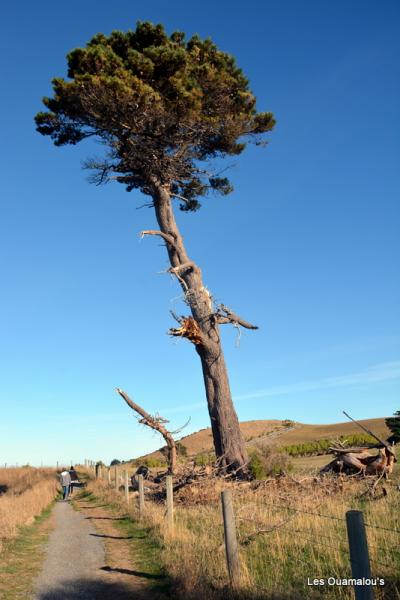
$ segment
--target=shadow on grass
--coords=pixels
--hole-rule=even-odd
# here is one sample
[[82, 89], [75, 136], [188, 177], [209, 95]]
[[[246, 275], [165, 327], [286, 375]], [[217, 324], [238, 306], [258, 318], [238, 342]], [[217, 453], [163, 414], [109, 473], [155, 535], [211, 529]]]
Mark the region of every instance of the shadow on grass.
[[155, 580], [165, 580], [165, 575], [160, 575], [138, 571], [121, 568], [114, 568], [107, 566], [101, 568], [102, 571], [119, 573], [143, 578]]
[[90, 517], [85, 517], [85, 519], [90, 520], [109, 520], [118, 521], [122, 521], [126, 520], [126, 517], [100, 517], [88, 516]]
[[125, 540], [134, 539], [134, 536], [117, 536], [102, 534], [90, 533], [89, 535], [94, 537], [111, 539], [120, 540]]

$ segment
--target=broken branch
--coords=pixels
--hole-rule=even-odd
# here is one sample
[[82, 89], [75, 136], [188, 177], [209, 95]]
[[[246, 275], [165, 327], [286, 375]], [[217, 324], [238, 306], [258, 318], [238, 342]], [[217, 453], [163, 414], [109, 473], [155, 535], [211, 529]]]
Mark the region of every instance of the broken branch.
[[171, 328], [168, 333], [173, 336], [184, 337], [190, 340], [193, 344], [198, 345], [202, 344], [203, 340], [202, 334], [200, 328], [198, 324], [193, 317], [183, 317], [180, 322], [182, 327], [176, 328]]
[[183, 263], [174, 267], [169, 268], [168, 271], [169, 272], [178, 276], [179, 273], [187, 271], [191, 269], [194, 269], [195, 267], [194, 263], [192, 261], [188, 261], [188, 262]]
[[139, 422], [159, 432], [165, 439], [168, 449], [168, 457], [169, 473], [174, 474], [176, 470], [176, 446], [172, 434], [161, 424], [169, 421], [158, 415], [154, 417], [148, 413], [140, 406], [136, 403], [120, 388], [116, 388], [116, 390], [131, 409], [138, 413], [142, 418]]
[[144, 230], [140, 232], [141, 239], [142, 238], [146, 235], [157, 235], [161, 237], [170, 245], [174, 247], [175, 247], [175, 241], [172, 235], [167, 234], [158, 230]]
[[[217, 311], [216, 316], [218, 323], [222, 324], [231, 323], [243, 326], [243, 327], [248, 329], [257, 330], [259, 326], [256, 326], [246, 321], [239, 316], [230, 309], [224, 305], [220, 304]], [[226, 314], [221, 314], [220, 310], [221, 311]]]

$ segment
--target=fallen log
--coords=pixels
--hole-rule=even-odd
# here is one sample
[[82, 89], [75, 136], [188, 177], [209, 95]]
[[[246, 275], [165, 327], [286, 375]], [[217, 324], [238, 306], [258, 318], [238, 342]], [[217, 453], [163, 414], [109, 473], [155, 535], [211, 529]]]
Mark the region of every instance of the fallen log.
[[[332, 447], [328, 450], [335, 455], [334, 459], [320, 470], [320, 474], [325, 474], [330, 472], [341, 473], [351, 475], [376, 475], [383, 476], [387, 479], [393, 470], [393, 466], [397, 459], [394, 452], [394, 449], [385, 445], [384, 447], [380, 447], [376, 446], [367, 448], [340, 448]], [[372, 455], [370, 449], [378, 447], [379, 451], [377, 455]]]

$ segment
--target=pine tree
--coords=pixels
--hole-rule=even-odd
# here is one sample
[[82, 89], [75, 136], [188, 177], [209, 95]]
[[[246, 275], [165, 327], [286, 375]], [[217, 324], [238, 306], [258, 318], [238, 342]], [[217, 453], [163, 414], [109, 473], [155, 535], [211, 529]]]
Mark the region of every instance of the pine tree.
[[388, 438], [387, 442], [396, 444], [400, 442], [400, 411], [396, 411], [393, 417], [386, 418], [385, 423], [392, 433], [392, 435]]
[[164, 240], [171, 266], [169, 270], [178, 280], [191, 314], [185, 317], [178, 317], [179, 327], [170, 329], [170, 334], [185, 337], [192, 342], [201, 361], [216, 454], [222, 470], [234, 471], [246, 477], [248, 459], [231, 396], [227, 372], [220, 340], [219, 325], [229, 323], [257, 329], [224, 305], [215, 306], [212, 297], [203, 282], [201, 270], [188, 254], [175, 220], [173, 203], [177, 202], [181, 210], [195, 212], [201, 207], [201, 199], [211, 192], [227, 195], [233, 190], [230, 181], [208, 166], [212, 160], [240, 154], [249, 141], [264, 145], [263, 135], [272, 129], [275, 122], [271, 112], [257, 112], [255, 98], [249, 87], [249, 82], [232, 56], [219, 50], [210, 39], [202, 40], [197, 35], [186, 41], [183, 33], [177, 31], [168, 36], [162, 26], [139, 21], [136, 30], [126, 32], [114, 31], [108, 36], [99, 33], [83, 48], [77, 48], [68, 54], [68, 79], [58, 78], [53, 79], [53, 96], [43, 100], [47, 110], [36, 115], [37, 131], [50, 137], [56, 146], [74, 144], [91, 137], [100, 139], [107, 150], [103, 159], [89, 159], [85, 166], [91, 170], [91, 180], [98, 184], [116, 181], [126, 186], [127, 191], [138, 189], [150, 199], [160, 229], [143, 231], [142, 235], [158, 235]]

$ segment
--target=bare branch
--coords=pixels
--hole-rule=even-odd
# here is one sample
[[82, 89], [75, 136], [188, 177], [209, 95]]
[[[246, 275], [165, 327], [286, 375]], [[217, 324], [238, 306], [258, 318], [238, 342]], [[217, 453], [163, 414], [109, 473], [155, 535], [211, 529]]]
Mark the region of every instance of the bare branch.
[[221, 315], [217, 313], [217, 314], [214, 315], [218, 324], [225, 324], [232, 323], [232, 322], [228, 317]]
[[169, 421], [158, 415], [154, 417], [148, 413], [140, 406], [136, 403], [120, 388], [116, 388], [117, 391], [131, 409], [138, 413], [142, 418], [139, 422], [159, 432], [164, 438], [167, 444], [168, 450], [168, 459], [170, 474], [174, 474], [176, 467], [176, 448], [174, 440], [171, 433], [161, 424]]
[[184, 317], [182, 316], [183, 317], [178, 317], [174, 311], [172, 310], [169, 311], [173, 318], [180, 324], [182, 324], [182, 321]]
[[158, 230], [144, 230], [140, 232], [141, 239], [142, 238], [147, 235], [157, 235], [161, 237], [170, 245], [175, 248], [175, 241], [172, 235], [167, 234], [162, 232]]
[[241, 544], [246, 545], [248, 544], [255, 538], [259, 535], [262, 534], [270, 533], [282, 527], [295, 518], [296, 514], [295, 515], [291, 515], [286, 518], [280, 522], [268, 528], [261, 528], [255, 531], [244, 538], [240, 542]]
[[179, 433], [185, 428], [187, 427], [191, 420], [191, 417], [189, 417], [189, 418], [182, 426], [171, 432], [171, 433], [175, 435]]
[[195, 265], [192, 261], [189, 261], [174, 267], [169, 268], [168, 271], [169, 272], [178, 276], [182, 271], [194, 270], [196, 266]]
[[147, 202], [149, 203], [145, 203], [137, 207], [136, 206], [136, 210], [138, 210], [144, 208], [154, 208], [154, 203], [152, 202]]
[[[216, 316], [218, 323], [222, 324], [231, 323], [236, 324], [248, 329], [257, 330], [259, 326], [256, 326], [246, 321], [239, 316], [230, 309], [224, 305], [220, 304], [217, 311]], [[226, 314], [221, 314], [220, 310], [221, 311]]]
[[187, 204], [190, 204], [190, 201], [188, 199], [181, 195], [173, 193], [170, 193], [170, 196], [183, 202]]

